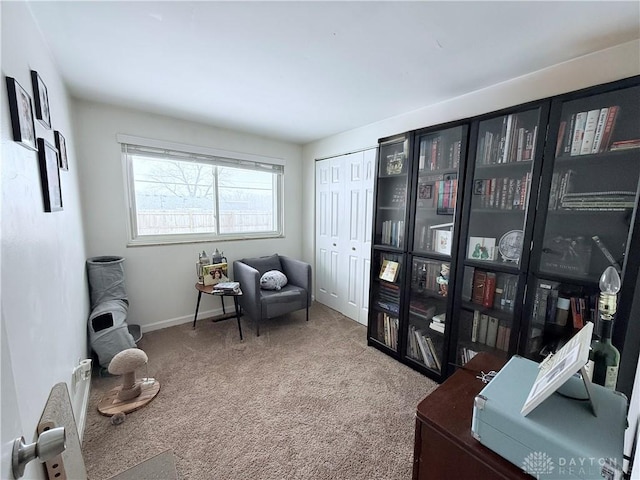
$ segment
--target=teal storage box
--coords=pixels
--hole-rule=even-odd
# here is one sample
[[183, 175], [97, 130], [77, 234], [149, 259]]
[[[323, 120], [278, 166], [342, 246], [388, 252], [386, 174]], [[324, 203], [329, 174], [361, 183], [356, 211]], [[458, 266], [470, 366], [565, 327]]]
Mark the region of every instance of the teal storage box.
[[622, 478], [624, 431], [626, 427], [627, 400], [624, 395], [594, 384], [592, 389], [598, 417], [592, 413], [582, 379], [576, 376], [571, 377], [567, 382], [526, 416], [520, 413], [538, 373], [538, 363], [516, 356], [510, 360], [475, 398], [472, 422], [472, 434], [481, 443], [539, 480]]

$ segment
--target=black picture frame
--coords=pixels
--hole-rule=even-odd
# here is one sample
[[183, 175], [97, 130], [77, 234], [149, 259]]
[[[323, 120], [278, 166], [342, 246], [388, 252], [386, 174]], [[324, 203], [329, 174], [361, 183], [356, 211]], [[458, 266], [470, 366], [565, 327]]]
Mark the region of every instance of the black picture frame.
[[38, 148], [38, 157], [39, 161], [41, 182], [45, 212], [61, 211], [63, 209], [60, 179], [58, 161], [58, 152], [54, 146], [42, 138], [37, 138]]
[[51, 122], [49, 100], [47, 87], [37, 71], [31, 69], [31, 74], [34, 96], [35, 113], [37, 120], [49, 130], [51, 127]]
[[14, 78], [6, 76], [6, 80], [13, 137], [14, 141], [31, 150], [37, 151], [34, 120], [31, 97]]
[[68, 171], [68, 158], [66, 145], [66, 141], [64, 137], [58, 130], [54, 131], [55, 146], [58, 151], [58, 165], [61, 170]]

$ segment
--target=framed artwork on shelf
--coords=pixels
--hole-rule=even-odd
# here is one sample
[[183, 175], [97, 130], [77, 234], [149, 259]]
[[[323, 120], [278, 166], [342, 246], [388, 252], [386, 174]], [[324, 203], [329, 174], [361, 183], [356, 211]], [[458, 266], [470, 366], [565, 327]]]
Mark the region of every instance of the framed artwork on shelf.
[[58, 152], [55, 147], [42, 138], [37, 138], [38, 148], [38, 153], [41, 181], [45, 211], [46, 212], [62, 211], [63, 207], [58, 162]]
[[495, 252], [496, 240], [495, 238], [479, 237], [470, 237], [469, 241], [468, 258], [475, 260], [486, 260], [491, 261], [495, 260]]
[[68, 159], [66, 145], [66, 141], [64, 137], [57, 129], [54, 133], [55, 141], [55, 145], [58, 151], [59, 161], [59, 166], [61, 170], [68, 171]]
[[34, 121], [31, 98], [18, 82], [14, 78], [6, 76], [6, 80], [13, 137], [14, 141], [31, 150], [37, 150]]
[[49, 129], [51, 128], [51, 123], [49, 101], [47, 87], [37, 71], [32, 70], [31, 73], [35, 103], [35, 109], [36, 117], [42, 125]]

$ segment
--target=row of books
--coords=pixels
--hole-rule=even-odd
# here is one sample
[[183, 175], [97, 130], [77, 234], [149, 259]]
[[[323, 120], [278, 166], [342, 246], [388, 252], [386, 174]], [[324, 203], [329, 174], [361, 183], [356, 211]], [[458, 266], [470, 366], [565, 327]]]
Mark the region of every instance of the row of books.
[[431, 138], [423, 138], [420, 143], [419, 166], [419, 170], [426, 170], [430, 171], [444, 169], [456, 169], [459, 167], [461, 152], [461, 139], [448, 144], [443, 141], [441, 137], [433, 137]]
[[524, 176], [515, 178], [509, 177], [482, 179], [474, 181], [474, 195], [480, 195], [478, 208], [484, 208], [506, 210], [525, 210], [529, 195], [531, 183], [531, 172], [527, 172]]
[[463, 347], [459, 349], [461, 365], [464, 365], [477, 355], [478, 352], [474, 350], [470, 349], [466, 347]]
[[417, 206], [423, 208], [437, 208], [438, 214], [454, 214], [457, 203], [457, 199], [458, 181], [457, 174], [446, 174], [441, 176], [440, 180], [429, 181], [425, 177], [421, 177], [418, 185]]
[[601, 191], [595, 192], [568, 193], [562, 196], [561, 205], [561, 209], [596, 211], [620, 211], [634, 207], [636, 193], [631, 191]]
[[378, 289], [376, 304], [382, 308], [394, 314], [399, 314], [400, 292], [400, 286], [393, 284], [384, 282], [380, 282]]
[[397, 221], [395, 220], [387, 220], [382, 223], [381, 242], [382, 244], [400, 248], [403, 246], [404, 236], [404, 228], [405, 222], [402, 220]]
[[620, 114], [620, 107], [615, 105], [608, 107], [575, 113], [571, 115], [569, 119], [561, 121], [559, 128], [556, 149], [556, 157], [566, 155], [575, 156], [599, 153], [609, 150], [616, 121]]
[[471, 341], [475, 343], [484, 344], [490, 347], [504, 351], [508, 351], [511, 332], [511, 328], [509, 324], [506, 320], [499, 320], [498, 318], [490, 316], [475, 309], [473, 316], [473, 321], [471, 335]]
[[377, 316], [377, 339], [396, 351], [397, 348], [399, 319], [397, 317], [389, 315], [390, 314], [380, 312]]
[[561, 208], [561, 201], [564, 196], [572, 191], [576, 175], [575, 171], [571, 169], [563, 171], [555, 171], [552, 176], [552, 181], [549, 193], [549, 203], [548, 210], [556, 210]]
[[540, 281], [536, 290], [534, 301], [532, 316], [532, 323], [542, 328], [546, 325], [556, 325], [564, 328], [568, 323], [576, 329], [582, 328], [587, 321], [595, 322], [598, 315], [598, 298], [597, 294], [587, 295], [573, 294], [560, 291], [561, 284], [559, 282], [547, 281]]
[[423, 363], [429, 368], [439, 371], [441, 370], [441, 365], [440, 356], [432, 338], [422, 330], [417, 328], [415, 325], [410, 325], [408, 331], [407, 352], [408, 356]]
[[518, 277], [514, 275], [499, 273], [489, 272], [465, 265], [464, 281], [462, 293], [462, 299], [491, 309], [509, 312], [513, 312], [515, 305], [515, 301], [518, 283]]
[[477, 151], [476, 165], [483, 165], [500, 164], [525, 161], [530, 161], [534, 158], [538, 127], [537, 124], [533, 126], [529, 125], [521, 124], [521, 120], [518, 114], [511, 114], [502, 118], [502, 123], [500, 131], [495, 131], [488, 130], [480, 136]]
[[240, 292], [240, 286], [239, 282], [221, 282], [213, 285], [212, 293], [219, 293], [232, 294]]

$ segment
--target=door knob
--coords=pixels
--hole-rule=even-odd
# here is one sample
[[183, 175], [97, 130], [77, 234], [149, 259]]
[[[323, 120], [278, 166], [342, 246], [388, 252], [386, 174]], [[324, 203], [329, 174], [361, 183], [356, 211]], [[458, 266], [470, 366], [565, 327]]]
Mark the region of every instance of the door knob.
[[39, 436], [37, 441], [27, 445], [23, 436], [14, 440], [12, 455], [12, 470], [14, 478], [18, 479], [23, 476], [26, 465], [33, 459], [37, 458], [43, 463], [55, 457], [66, 449], [66, 436], [65, 427], [58, 427], [42, 432]]

